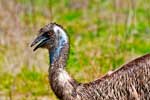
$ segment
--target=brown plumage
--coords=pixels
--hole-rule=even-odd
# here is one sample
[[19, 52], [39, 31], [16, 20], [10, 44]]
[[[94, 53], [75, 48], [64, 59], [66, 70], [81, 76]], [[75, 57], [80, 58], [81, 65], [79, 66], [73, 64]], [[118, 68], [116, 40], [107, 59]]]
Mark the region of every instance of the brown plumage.
[[38, 44], [35, 48], [34, 51], [38, 48], [47, 48], [49, 51], [50, 60], [49, 75], [49, 79], [50, 85], [52, 89], [58, 98], [62, 100], [150, 100], [150, 54], [145, 55], [136, 59], [131, 61], [112, 73], [104, 76], [103, 77], [92, 82], [86, 83], [79, 83], [69, 76], [69, 75], [65, 70], [66, 62], [68, 57], [69, 45], [68, 37], [66, 33], [63, 28], [59, 25], [54, 23], [51, 23], [40, 29], [40, 33], [38, 37], [34, 40], [31, 46]]

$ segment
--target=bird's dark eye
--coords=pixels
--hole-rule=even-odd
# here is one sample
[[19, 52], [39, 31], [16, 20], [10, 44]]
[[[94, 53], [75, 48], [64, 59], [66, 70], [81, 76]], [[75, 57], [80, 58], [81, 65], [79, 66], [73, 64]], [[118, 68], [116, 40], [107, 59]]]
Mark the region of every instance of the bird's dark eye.
[[43, 35], [47, 37], [54, 35], [53, 34], [53, 32], [52, 31], [47, 31], [49, 32], [45, 32]]

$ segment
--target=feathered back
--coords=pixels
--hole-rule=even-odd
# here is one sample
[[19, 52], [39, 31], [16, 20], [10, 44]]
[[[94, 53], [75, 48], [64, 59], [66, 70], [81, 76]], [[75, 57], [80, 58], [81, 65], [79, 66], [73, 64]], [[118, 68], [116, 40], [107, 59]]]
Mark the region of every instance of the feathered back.
[[[131, 61], [120, 68], [112, 73], [113, 74], [103, 76], [103, 77], [95, 81], [81, 85], [82, 89], [79, 89], [79, 94], [82, 95], [83, 98], [90, 96], [89, 99], [84, 99], [87, 100], [94, 100], [97, 98], [101, 100], [107, 100], [107, 99], [111, 100], [116, 98], [118, 100], [150, 100], [150, 54], [148, 54]], [[91, 97], [93, 98], [90, 98]]]

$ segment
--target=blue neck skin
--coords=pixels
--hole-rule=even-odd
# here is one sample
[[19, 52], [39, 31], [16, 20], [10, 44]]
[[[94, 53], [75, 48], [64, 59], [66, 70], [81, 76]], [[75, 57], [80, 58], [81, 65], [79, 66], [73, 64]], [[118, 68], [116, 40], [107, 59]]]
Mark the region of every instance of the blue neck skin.
[[62, 49], [65, 45], [67, 42], [63, 37], [60, 37], [58, 41], [58, 43], [54, 48], [49, 51], [50, 63], [51, 64], [57, 59], [61, 56], [60, 55]]

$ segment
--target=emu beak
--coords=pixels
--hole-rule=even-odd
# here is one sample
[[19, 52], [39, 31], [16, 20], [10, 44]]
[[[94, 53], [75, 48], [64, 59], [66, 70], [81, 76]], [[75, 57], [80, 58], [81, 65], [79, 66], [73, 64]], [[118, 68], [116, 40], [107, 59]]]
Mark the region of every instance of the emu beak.
[[44, 36], [41, 35], [36, 38], [35, 39], [32, 43], [31, 46], [32, 48], [35, 44], [36, 45], [34, 49], [32, 50], [34, 51], [41, 47], [47, 42], [48, 38]]

